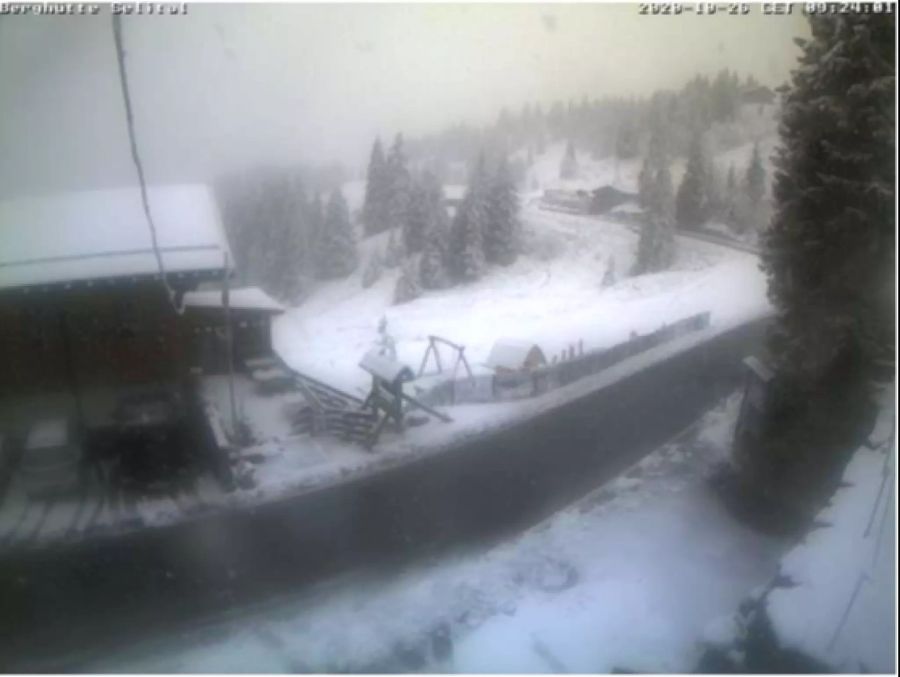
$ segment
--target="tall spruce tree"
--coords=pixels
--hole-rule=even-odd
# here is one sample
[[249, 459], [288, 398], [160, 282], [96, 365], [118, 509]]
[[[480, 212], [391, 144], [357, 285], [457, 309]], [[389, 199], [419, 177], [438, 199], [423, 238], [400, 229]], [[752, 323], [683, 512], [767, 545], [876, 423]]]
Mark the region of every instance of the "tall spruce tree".
[[482, 276], [485, 267], [484, 248], [484, 235], [487, 219], [487, 178], [483, 154], [478, 160], [470, 178], [466, 194], [453, 220], [450, 257], [454, 276], [457, 280], [465, 282], [477, 280]]
[[573, 179], [577, 177], [578, 173], [578, 164], [574, 144], [570, 139], [566, 146], [565, 153], [560, 166], [560, 179]]
[[675, 256], [674, 215], [674, 203], [672, 183], [668, 162], [665, 158], [660, 158], [660, 165], [656, 170], [646, 196], [647, 204], [643, 212], [636, 256], [633, 271], [636, 275], [663, 270], [671, 266]]
[[429, 228], [425, 235], [425, 244], [419, 268], [420, 282], [425, 289], [440, 289], [449, 286], [448, 259], [449, 222], [443, 196], [443, 189], [435, 177], [426, 175], [425, 184], [431, 215], [429, 222]]
[[895, 239], [894, 193], [895, 127], [894, 18], [886, 15], [847, 14], [810, 17], [812, 39], [798, 41], [803, 53], [785, 95], [780, 132], [782, 141], [775, 158], [774, 217], [763, 237], [762, 265], [768, 276], [770, 297], [779, 312], [769, 344], [776, 373], [759, 443], [740, 443], [737, 452], [745, 478], [775, 509], [779, 522], [802, 528], [836, 487], [848, 457], [871, 430], [873, 412], [868, 399], [868, 381], [884, 362], [893, 363]]
[[696, 134], [692, 141], [685, 172], [676, 197], [676, 223], [680, 228], [695, 229], [704, 224], [708, 217], [707, 186], [709, 180], [701, 134]]
[[413, 179], [410, 183], [409, 199], [402, 231], [404, 247], [407, 254], [414, 254], [420, 252], [424, 247], [426, 235], [431, 226], [430, 222], [433, 217], [433, 212], [427, 189], [422, 180]]
[[515, 262], [518, 252], [518, 232], [519, 228], [518, 217], [519, 203], [514, 181], [506, 158], [499, 163], [494, 177], [490, 184], [487, 206], [487, 220], [484, 235], [484, 249], [485, 257], [488, 262], [506, 266]]
[[319, 274], [322, 279], [329, 279], [346, 277], [356, 269], [358, 262], [358, 255], [347, 204], [339, 188], [330, 195], [326, 208], [322, 234], [319, 240]]
[[763, 266], [769, 277], [769, 294], [780, 311], [778, 339], [772, 344], [782, 369], [809, 380], [824, 375], [840, 361], [851, 362], [861, 369], [871, 367], [879, 353], [889, 352], [893, 342], [894, 198], [895, 121], [893, 105], [896, 84], [893, 16], [851, 14], [810, 18], [812, 40], [799, 42], [803, 53], [784, 102], [781, 130], [782, 142], [775, 157], [774, 218], [764, 237]]
[[373, 145], [367, 172], [366, 190], [362, 211], [362, 217], [365, 235], [371, 235], [382, 232], [388, 228], [389, 218], [390, 178], [380, 139], [376, 139]]

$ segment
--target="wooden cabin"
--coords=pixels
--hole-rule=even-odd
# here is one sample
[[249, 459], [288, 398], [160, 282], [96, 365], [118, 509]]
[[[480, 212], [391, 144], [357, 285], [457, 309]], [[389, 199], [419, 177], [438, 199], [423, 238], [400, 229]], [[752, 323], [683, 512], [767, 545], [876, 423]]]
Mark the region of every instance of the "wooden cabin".
[[[113, 413], [127, 395], [150, 389], [178, 390], [186, 385], [190, 361], [180, 307], [185, 295], [202, 283], [222, 280], [231, 257], [214, 198], [206, 186], [200, 185], [150, 186], [148, 198], [156, 229], [156, 248], [144, 213], [139, 188], [132, 187], [24, 197], [0, 203], [0, 355], [0, 430], [22, 436], [38, 421], [61, 416], [73, 419], [82, 431], [111, 425]], [[159, 258], [174, 296], [174, 305], [160, 277]]]
[[[223, 289], [187, 292], [184, 299], [185, 312], [184, 319], [187, 336], [190, 367], [196, 367], [206, 374], [224, 374], [229, 372], [226, 326], [226, 318]], [[271, 322], [274, 317], [284, 312], [286, 308], [257, 287], [244, 287], [228, 290], [228, 300], [232, 339], [232, 351], [235, 370], [250, 371], [249, 362], [274, 355], [271, 336]]]

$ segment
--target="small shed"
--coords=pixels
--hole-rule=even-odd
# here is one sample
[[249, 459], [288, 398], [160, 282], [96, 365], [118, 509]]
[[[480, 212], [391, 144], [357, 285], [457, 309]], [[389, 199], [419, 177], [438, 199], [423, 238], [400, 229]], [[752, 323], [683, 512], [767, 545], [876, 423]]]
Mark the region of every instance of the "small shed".
[[547, 364], [544, 353], [537, 344], [525, 341], [508, 339], [500, 339], [493, 345], [486, 364], [498, 373], [530, 371]]
[[[237, 367], [247, 367], [246, 363], [252, 359], [270, 356], [273, 352], [271, 338], [271, 319], [284, 312], [286, 308], [257, 287], [244, 287], [229, 290], [229, 312], [232, 334], [234, 360]], [[205, 373], [224, 373], [228, 371], [224, 299], [223, 289], [189, 291], [184, 298], [184, 320], [189, 329], [191, 365], [202, 367]]]

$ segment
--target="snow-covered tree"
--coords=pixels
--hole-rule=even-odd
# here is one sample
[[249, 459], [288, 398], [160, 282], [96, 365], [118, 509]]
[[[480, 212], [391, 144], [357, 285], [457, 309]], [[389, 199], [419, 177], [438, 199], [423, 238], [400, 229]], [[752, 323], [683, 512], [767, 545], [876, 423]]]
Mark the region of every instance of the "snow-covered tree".
[[448, 269], [450, 226], [443, 196], [443, 189], [435, 177], [426, 176], [425, 183], [431, 215], [428, 229], [425, 235], [425, 244], [419, 267], [419, 278], [423, 287], [427, 289], [439, 289], [448, 286], [450, 282], [450, 275]]
[[386, 163], [389, 191], [388, 200], [388, 215], [389, 221], [388, 226], [393, 229], [402, 228], [406, 220], [409, 206], [411, 182], [404, 145], [403, 136], [398, 133], [389, 153]]
[[691, 229], [696, 228], [704, 224], [708, 217], [707, 188], [709, 179], [707, 164], [703, 148], [702, 137], [698, 134], [693, 139], [684, 176], [678, 190], [676, 201], [676, 221], [679, 227]]
[[804, 525], [836, 487], [848, 456], [871, 431], [873, 414], [869, 400], [869, 379], [876, 375], [890, 379], [893, 374], [895, 323], [894, 273], [895, 269], [895, 29], [893, 16], [851, 13], [809, 17], [812, 39], [797, 41], [803, 51], [783, 100], [781, 143], [775, 156], [774, 217], [763, 235], [762, 263], [769, 280], [769, 295], [779, 314], [768, 346], [775, 371], [759, 442], [738, 446], [745, 483], [768, 502], [767, 512], [777, 514], [780, 521]]
[[880, 353], [893, 351], [893, 281], [895, 238], [894, 200], [895, 118], [894, 22], [891, 16], [850, 14], [810, 18], [813, 39], [801, 42], [803, 53], [784, 102], [781, 130], [782, 141], [775, 158], [775, 215], [764, 239], [763, 265], [769, 277], [769, 294], [781, 312], [775, 350], [783, 369], [812, 378], [830, 370], [843, 358], [863, 369], [871, 367]]
[[560, 170], [560, 179], [572, 179], [577, 177], [579, 169], [574, 145], [571, 140], [567, 144], [564, 156], [561, 163]]
[[355, 239], [350, 221], [347, 203], [340, 190], [336, 190], [330, 195], [326, 208], [322, 232], [319, 242], [318, 252], [319, 274], [321, 278], [326, 279], [345, 277], [356, 269], [358, 262], [358, 257]]
[[636, 256], [633, 272], [639, 274], [664, 270], [671, 266], [675, 256], [674, 213], [672, 181], [668, 164], [663, 164], [656, 173], [646, 198], [647, 204], [643, 212]]
[[382, 232], [389, 227], [389, 202], [391, 186], [386, 162], [380, 139], [376, 139], [373, 146], [367, 172], [366, 190], [362, 211], [362, 219], [366, 235], [372, 235]]
[[487, 221], [487, 179], [483, 155], [479, 159], [471, 176], [466, 194], [456, 213], [452, 227], [450, 258], [455, 278], [461, 281], [471, 281], [479, 279], [484, 272], [485, 264], [483, 239]]
[[426, 186], [422, 181], [412, 180], [410, 186], [408, 207], [403, 225], [402, 233], [405, 250], [408, 254], [414, 254], [420, 252], [424, 247], [426, 235], [431, 226], [431, 221], [433, 217], [433, 212]]
[[504, 158], [498, 166], [494, 177], [490, 184], [487, 206], [487, 220], [484, 235], [484, 248], [485, 258], [488, 262], [509, 265], [516, 261], [518, 253], [518, 234], [519, 226], [518, 217], [519, 203], [514, 181], [507, 162]]

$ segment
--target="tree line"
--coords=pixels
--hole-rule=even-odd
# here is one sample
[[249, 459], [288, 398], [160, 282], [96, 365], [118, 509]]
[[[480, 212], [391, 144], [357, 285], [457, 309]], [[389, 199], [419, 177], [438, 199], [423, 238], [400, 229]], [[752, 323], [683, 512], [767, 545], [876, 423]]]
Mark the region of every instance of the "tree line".
[[508, 160], [502, 156], [490, 165], [481, 153], [468, 178], [466, 192], [450, 218], [441, 182], [432, 170], [411, 171], [405, 150], [403, 136], [399, 134], [386, 154], [379, 138], [373, 144], [367, 171], [365, 197], [361, 212], [363, 231], [367, 237], [388, 232], [386, 245], [372, 254], [363, 275], [363, 285], [371, 285], [377, 280], [382, 268], [402, 267], [402, 272], [395, 290], [395, 302], [403, 302], [413, 299], [424, 289], [438, 289], [479, 279], [490, 265], [510, 265], [517, 259], [519, 245], [519, 207], [515, 181]]

